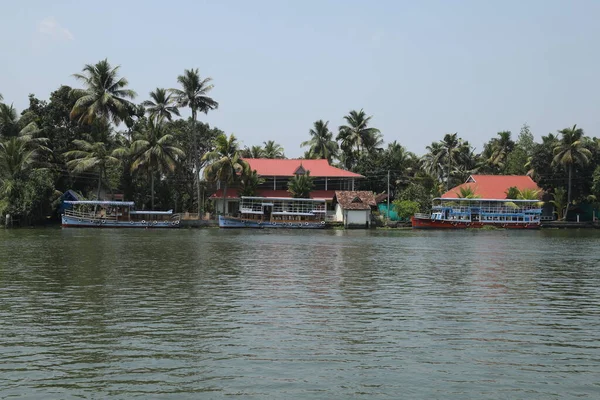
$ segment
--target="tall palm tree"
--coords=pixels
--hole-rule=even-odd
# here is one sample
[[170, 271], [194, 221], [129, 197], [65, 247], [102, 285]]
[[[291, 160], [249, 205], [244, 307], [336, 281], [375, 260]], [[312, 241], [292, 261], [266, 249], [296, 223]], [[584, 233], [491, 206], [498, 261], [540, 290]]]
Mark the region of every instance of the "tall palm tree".
[[106, 171], [108, 167], [120, 165], [121, 161], [119, 158], [122, 154], [122, 150], [118, 149], [111, 150], [108, 144], [103, 142], [95, 142], [79, 139], [72, 142], [76, 149], [63, 153], [64, 157], [68, 160], [66, 165], [73, 173], [77, 174], [89, 171], [95, 171], [98, 175], [98, 186], [96, 198], [99, 200], [102, 181], [106, 179]]
[[364, 150], [369, 151], [373, 150], [376, 146], [380, 144], [381, 136], [379, 129], [368, 127], [370, 121], [373, 116], [367, 116], [362, 108], [360, 111], [352, 110], [344, 118], [347, 124], [339, 127], [339, 132], [337, 138], [348, 145], [356, 147], [356, 152], [359, 153]]
[[190, 107], [192, 114], [192, 130], [193, 154], [192, 152], [195, 181], [197, 191], [198, 213], [201, 214], [202, 210], [202, 203], [200, 197], [200, 185], [199, 166], [198, 141], [196, 127], [197, 116], [198, 112], [203, 112], [206, 114], [211, 110], [217, 109], [219, 104], [207, 94], [214, 88], [211, 83], [212, 79], [210, 78], [201, 79], [199, 73], [198, 69], [185, 69], [183, 75], [178, 76], [177, 81], [181, 85], [181, 89], [169, 89], [175, 96], [178, 107]]
[[250, 148], [246, 147], [242, 150], [241, 151], [240, 153], [243, 158], [264, 158], [264, 150], [261, 146], [257, 146], [255, 145], [251, 147]]
[[206, 179], [213, 182], [219, 181], [223, 183], [223, 215], [226, 211], [226, 198], [228, 185], [237, 180], [239, 175], [248, 173], [249, 169], [249, 164], [240, 157], [239, 146], [237, 140], [232, 133], [229, 138], [224, 134], [220, 134], [214, 141], [214, 150], [204, 154], [203, 159], [209, 163], [204, 170], [204, 174]]
[[446, 190], [449, 190], [450, 184], [451, 176], [454, 172], [453, 167], [455, 167], [459, 164], [461, 151], [462, 151], [461, 147], [463, 144], [462, 139], [458, 138], [457, 133], [451, 134], [445, 134], [445, 135], [441, 142], [442, 155], [445, 161], [446, 165]]
[[172, 98], [172, 94], [163, 88], [156, 88], [156, 90], [150, 93], [151, 100], [145, 100], [142, 104], [151, 118], [165, 118], [170, 121], [172, 121], [172, 114], [180, 116], [179, 110], [174, 104], [174, 99]]
[[506, 160], [508, 156], [514, 149], [515, 143], [511, 138], [511, 131], [503, 131], [496, 134], [500, 137], [495, 138], [490, 141], [490, 147], [491, 153], [488, 162], [492, 165], [502, 170], [505, 166]]
[[0, 92], [0, 101], [1, 103], [4, 99], [2, 94]]
[[19, 131], [18, 126], [18, 117], [16, 109], [11, 105], [0, 103], [0, 135], [7, 137], [12, 137], [17, 135]]
[[131, 145], [130, 150], [133, 157], [133, 163], [131, 167], [132, 172], [143, 169], [149, 174], [151, 182], [151, 208], [154, 209], [154, 187], [155, 177], [157, 173], [161, 175], [174, 171], [176, 167], [186, 154], [176, 145], [174, 136], [167, 132], [162, 117], [148, 120], [142, 130], [133, 134], [134, 141]]
[[301, 147], [309, 146], [308, 154], [310, 155], [310, 158], [323, 159], [327, 159], [330, 164], [333, 158], [337, 156], [338, 150], [338, 144], [333, 138], [333, 133], [329, 130], [328, 125], [329, 121], [325, 122], [322, 120], [314, 121], [314, 125], [309, 132], [311, 139], [301, 143]]
[[575, 125], [571, 128], [566, 128], [558, 132], [562, 134], [561, 140], [555, 146], [553, 152], [554, 154], [553, 163], [562, 165], [568, 169], [568, 183], [567, 210], [571, 202], [571, 186], [573, 165], [578, 164], [582, 166], [587, 165], [592, 155], [590, 151], [585, 147], [583, 138], [584, 134], [583, 130]]
[[70, 94], [77, 99], [70, 114], [71, 118], [81, 123], [90, 124], [97, 119], [106, 124], [112, 122], [117, 125], [126, 119], [134, 110], [134, 104], [128, 100], [136, 97], [135, 91], [126, 88], [128, 84], [127, 79], [118, 76], [119, 65], [113, 68], [106, 59], [94, 64], [86, 64], [81, 73], [72, 75], [84, 84], [84, 89], [72, 89]]
[[264, 155], [265, 158], [272, 159], [281, 159], [285, 158], [284, 151], [283, 147], [272, 140], [267, 141], [263, 142], [264, 145], [263, 149]]
[[443, 167], [444, 157], [444, 153], [441, 142], [432, 142], [430, 146], [426, 146], [427, 152], [421, 159], [422, 165], [425, 172], [434, 177], [439, 181], [443, 181], [445, 172]]

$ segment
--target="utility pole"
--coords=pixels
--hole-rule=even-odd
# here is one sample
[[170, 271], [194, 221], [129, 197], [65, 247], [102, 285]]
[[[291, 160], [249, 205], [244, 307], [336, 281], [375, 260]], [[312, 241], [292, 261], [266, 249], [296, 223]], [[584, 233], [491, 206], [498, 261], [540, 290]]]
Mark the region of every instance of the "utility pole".
[[390, 200], [390, 170], [388, 170], [387, 179], [387, 214], [386, 218], [389, 223], [389, 218]]

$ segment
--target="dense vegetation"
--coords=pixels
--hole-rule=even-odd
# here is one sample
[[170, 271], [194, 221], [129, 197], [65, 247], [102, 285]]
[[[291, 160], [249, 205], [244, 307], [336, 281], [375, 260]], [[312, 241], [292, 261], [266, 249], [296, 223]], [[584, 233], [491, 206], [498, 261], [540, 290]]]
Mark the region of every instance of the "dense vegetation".
[[[20, 220], [22, 225], [37, 223], [55, 217], [61, 195], [70, 188], [86, 198], [93, 199], [117, 193], [145, 208], [173, 209], [177, 212], [203, 212], [212, 206], [206, 199], [219, 180], [225, 190], [233, 185], [250, 194], [260, 183], [260, 178], [247, 168], [244, 158], [285, 158], [284, 148], [272, 140], [241, 149], [234, 136], [200, 121], [200, 116], [218, 108], [219, 103], [210, 97], [211, 79], [201, 77], [197, 69], [185, 70], [179, 77], [173, 77], [174, 88], [157, 88], [137, 104], [138, 94], [129, 88], [127, 80], [106, 59], [86, 66], [74, 76], [81, 84], [78, 88], [62, 86], [50, 94], [49, 100], [40, 100], [33, 94], [29, 96], [29, 107], [20, 113], [0, 95], [0, 215], [10, 214]], [[544, 136], [538, 144], [525, 124], [515, 139], [510, 131], [501, 131], [487, 142], [480, 154], [456, 133], [447, 134], [426, 147], [425, 155], [417, 156], [395, 141], [384, 144], [382, 132], [374, 127], [372, 117], [362, 110], [351, 110], [337, 129], [320, 119], [307, 129], [307, 140], [300, 144], [306, 151], [303, 158], [325, 158], [335, 165], [364, 175], [366, 179], [359, 183], [359, 188], [380, 193], [387, 190], [389, 177], [391, 197], [401, 203], [405, 214], [426, 209], [431, 198], [462, 182], [471, 174], [528, 174], [539, 184], [562, 215], [568, 204], [595, 203], [600, 199], [600, 140], [586, 136], [583, 130], [575, 125]], [[310, 182], [295, 182], [291, 190], [300, 197]], [[191, 118], [180, 118], [182, 107], [191, 110]]]

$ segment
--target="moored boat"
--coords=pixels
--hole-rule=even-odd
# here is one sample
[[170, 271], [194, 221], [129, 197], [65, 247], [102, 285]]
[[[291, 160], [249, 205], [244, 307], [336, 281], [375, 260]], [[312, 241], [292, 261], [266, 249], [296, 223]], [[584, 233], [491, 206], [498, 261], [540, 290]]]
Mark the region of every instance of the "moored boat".
[[133, 202], [121, 201], [64, 201], [65, 209], [61, 219], [62, 227], [82, 227], [107, 228], [178, 228], [180, 223], [180, 215], [173, 214], [172, 210], [166, 211], [155, 211], [135, 210]]
[[224, 228], [253, 228], [257, 229], [272, 228], [305, 229], [321, 229], [325, 227], [325, 223], [326, 205], [325, 200], [309, 199], [284, 198], [262, 197], [250, 197], [242, 196], [240, 203], [240, 211], [234, 216], [219, 216], [219, 227]]
[[455, 229], [482, 228], [487, 226], [511, 229], [539, 229], [541, 221], [541, 202], [537, 200], [489, 199], [466, 198], [436, 198], [433, 202], [431, 214], [415, 214], [411, 219], [413, 229]]

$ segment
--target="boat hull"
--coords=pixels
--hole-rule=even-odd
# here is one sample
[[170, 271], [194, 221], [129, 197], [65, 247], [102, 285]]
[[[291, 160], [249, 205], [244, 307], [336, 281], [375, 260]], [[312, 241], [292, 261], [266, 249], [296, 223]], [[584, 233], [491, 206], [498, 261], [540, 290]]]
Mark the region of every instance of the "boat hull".
[[61, 227], [67, 227], [71, 228], [75, 227], [80, 228], [133, 228], [172, 229], [179, 228], [179, 220], [167, 221], [118, 221], [86, 218], [84, 217], [80, 218], [62, 215]]
[[436, 220], [428, 218], [416, 218], [412, 217], [412, 225], [413, 229], [467, 229], [489, 227], [487, 226], [506, 229], [540, 229], [540, 223], [521, 222], [478, 222], [458, 221]]
[[241, 228], [264, 229], [321, 229], [325, 228], [325, 223], [320, 221], [308, 221], [286, 222], [266, 222], [237, 218], [233, 217], [219, 216], [219, 228]]

